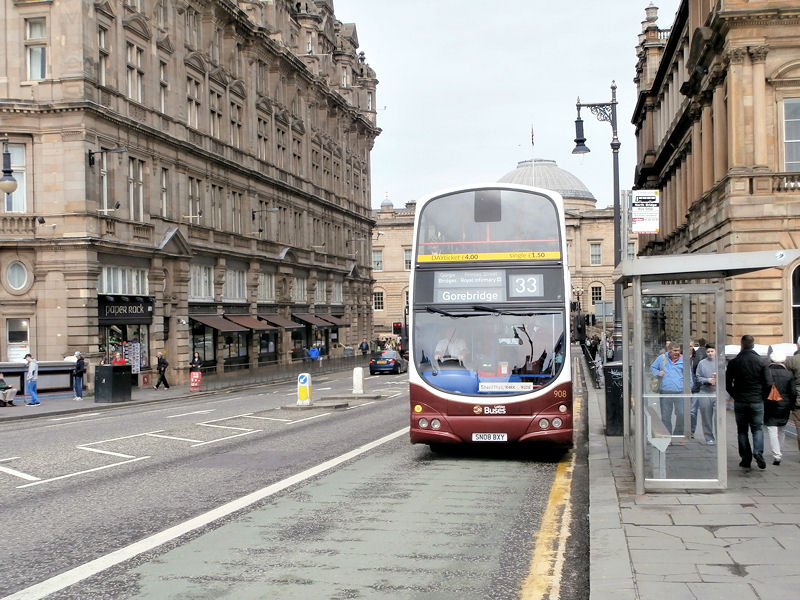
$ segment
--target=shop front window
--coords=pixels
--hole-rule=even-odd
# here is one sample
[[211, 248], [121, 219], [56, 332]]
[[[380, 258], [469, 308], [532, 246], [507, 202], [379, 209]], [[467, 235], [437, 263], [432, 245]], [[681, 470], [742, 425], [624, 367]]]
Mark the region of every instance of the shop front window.
[[268, 332], [266, 333], [261, 333], [259, 339], [259, 362], [262, 364], [277, 362], [277, 355], [278, 337], [276, 332]]
[[301, 359], [304, 355], [303, 351], [307, 344], [304, 329], [296, 329], [291, 331], [292, 347], [292, 359]]
[[212, 364], [216, 363], [215, 350], [215, 330], [203, 324], [196, 321], [192, 321], [191, 337], [192, 351], [192, 355], [197, 352], [204, 364], [208, 363]]
[[232, 333], [224, 333], [225, 337], [223, 347], [223, 355], [226, 371], [238, 368], [248, 368], [248, 345], [249, 333], [245, 332], [234, 332]]
[[116, 352], [120, 352], [125, 360], [132, 368], [132, 373], [138, 373], [143, 369], [149, 368], [150, 359], [149, 344], [149, 326], [144, 324], [133, 324], [127, 325], [121, 324], [102, 327], [100, 351], [105, 354], [105, 359], [108, 364]]

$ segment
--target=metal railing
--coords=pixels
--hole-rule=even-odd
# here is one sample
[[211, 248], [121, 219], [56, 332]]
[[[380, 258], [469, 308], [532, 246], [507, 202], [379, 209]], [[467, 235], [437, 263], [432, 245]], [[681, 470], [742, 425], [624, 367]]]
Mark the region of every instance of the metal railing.
[[234, 387], [238, 388], [259, 385], [296, 380], [300, 373], [310, 373], [313, 382], [313, 376], [347, 370], [357, 367], [364, 367], [368, 372], [369, 356], [363, 356], [359, 354], [348, 357], [334, 357], [324, 356], [317, 360], [303, 359], [296, 359], [287, 364], [267, 364], [251, 369], [236, 370], [224, 373], [203, 369], [201, 389], [208, 391], [216, 391]]

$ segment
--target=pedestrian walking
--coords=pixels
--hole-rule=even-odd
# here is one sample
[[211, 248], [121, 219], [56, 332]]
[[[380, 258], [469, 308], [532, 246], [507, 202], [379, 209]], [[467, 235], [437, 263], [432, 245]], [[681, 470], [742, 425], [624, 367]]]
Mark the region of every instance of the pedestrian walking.
[[37, 390], [38, 374], [38, 363], [29, 352], [24, 358], [28, 365], [26, 375], [26, 392], [29, 396], [28, 406], [39, 406], [40, 402], [38, 398]]
[[368, 355], [367, 354], [369, 350], [369, 344], [366, 339], [365, 337], [360, 344], [359, 346], [359, 350], [361, 351], [362, 356]]
[[[680, 344], [672, 342], [667, 354], [658, 356], [653, 362], [650, 367], [651, 374], [659, 379], [660, 409], [662, 420], [667, 430], [672, 432], [672, 436], [684, 436], [684, 401], [683, 394], [684, 362]], [[675, 418], [674, 425], [672, 421], [673, 413]]]
[[75, 354], [76, 360], [73, 372], [73, 387], [75, 395], [74, 400], [79, 401], [83, 400], [84, 375], [86, 371], [85, 360], [80, 351], [76, 351]]
[[165, 357], [163, 356], [162, 352], [157, 352], [157, 362], [156, 369], [159, 376], [157, 381], [153, 388], [158, 390], [162, 382], [166, 390], [170, 387], [165, 374], [167, 368], [169, 364]]
[[[765, 388], [768, 394], [769, 388], [766, 384], [766, 366], [764, 361], [754, 350], [755, 342], [752, 335], [744, 335], [741, 339], [741, 351], [730, 362], [726, 370], [726, 391], [734, 401], [734, 411], [737, 429], [738, 450], [741, 460], [738, 466], [750, 470], [753, 458], [760, 469], [766, 469], [766, 464], [763, 457], [764, 442], [763, 433]], [[752, 438], [752, 448], [748, 433], [748, 429]]]
[[[771, 363], [768, 368], [767, 382], [770, 386], [764, 395], [764, 421], [774, 466], [780, 465], [782, 457], [782, 448], [785, 437], [785, 426], [792, 410], [796, 405], [797, 395], [794, 375], [785, 365], [787, 357], [783, 352], [773, 351], [770, 357]], [[780, 395], [780, 400], [774, 401], [768, 399], [769, 390], [774, 383]]]

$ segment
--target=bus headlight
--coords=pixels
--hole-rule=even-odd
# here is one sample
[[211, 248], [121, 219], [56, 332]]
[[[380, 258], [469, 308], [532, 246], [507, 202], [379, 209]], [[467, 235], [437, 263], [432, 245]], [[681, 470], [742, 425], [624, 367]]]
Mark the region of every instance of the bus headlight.
[[558, 428], [562, 427], [563, 423], [562, 419], [558, 417], [554, 417], [552, 421], [552, 424], [554, 428]]
[[427, 419], [423, 417], [418, 420], [418, 426], [423, 429], [427, 428], [428, 426], [428, 421]]
[[563, 405], [559, 405], [558, 410], [562, 413], [566, 413], [567, 411], [567, 406], [562, 404]]
[[550, 423], [547, 419], [543, 418], [539, 420], [538, 424], [541, 430], [542, 429], [548, 429], [550, 425]]
[[418, 404], [416, 405], [415, 405], [413, 409], [415, 413], [419, 413], [422, 412], [423, 408], [422, 405]]
[[439, 430], [441, 426], [441, 423], [439, 419], [432, 419], [430, 425], [431, 425], [431, 429], [435, 430]]

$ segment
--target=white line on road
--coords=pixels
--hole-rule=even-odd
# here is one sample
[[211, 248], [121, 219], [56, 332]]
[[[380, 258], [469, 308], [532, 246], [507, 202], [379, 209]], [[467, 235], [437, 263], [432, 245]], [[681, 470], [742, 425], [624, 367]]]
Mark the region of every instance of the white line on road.
[[70, 420], [88, 417], [93, 416], [100, 414], [99, 412], [94, 412], [90, 413], [82, 413], [78, 415], [68, 416], [64, 417], [52, 418], [48, 419], [51, 421], [59, 421]]
[[209, 423], [204, 422], [196, 424], [199, 426], [216, 428], [233, 430], [244, 431], [254, 431], [250, 428], [239, 427], [220, 425]]
[[157, 438], [174, 440], [181, 441], [196, 443], [201, 442], [201, 440], [164, 435], [162, 434], [149, 433], [147, 434], [143, 434], [149, 437], [153, 437]]
[[79, 449], [97, 453], [114, 456], [122, 458], [135, 458], [135, 456], [104, 450], [93, 448], [85, 447], [80, 445], [76, 447]]
[[6, 462], [19, 459], [21, 457], [10, 457], [6, 458], [0, 458], [0, 462]]
[[272, 421], [284, 422], [286, 423], [291, 422], [291, 419], [285, 419], [266, 417], [254, 415], [244, 415], [244, 418]]
[[171, 419], [172, 418], [177, 418], [179, 417], [200, 414], [205, 414], [213, 412], [216, 409], [209, 409], [207, 410], [193, 411], [193, 412], [178, 414], [179, 415], [174, 415], [166, 416], [165, 418]]
[[33, 483], [17, 486], [17, 489], [21, 489], [51, 482], [68, 478], [101, 470], [150, 458], [150, 456], [144, 456], [129, 460], [102, 466], [77, 472], [37, 481]]
[[40, 478], [30, 475], [9, 467], [0, 466], [0, 471], [17, 477], [23, 479], [27, 481], [39, 481]]
[[290, 421], [290, 424], [293, 424], [302, 422], [322, 417], [331, 414], [330, 412], [326, 412], [328, 413], [323, 413], [313, 416], [308, 417], [301, 419]]
[[190, 447], [197, 447], [219, 442], [230, 439], [243, 436], [262, 431], [263, 430], [250, 430], [243, 433], [233, 435], [194, 444]]
[[2, 600], [38, 600], [141, 554], [224, 517], [248, 507], [289, 487], [316, 476], [401, 436], [408, 433], [409, 427], [404, 428], [276, 483], [266, 487], [149, 537], [12, 594]]

